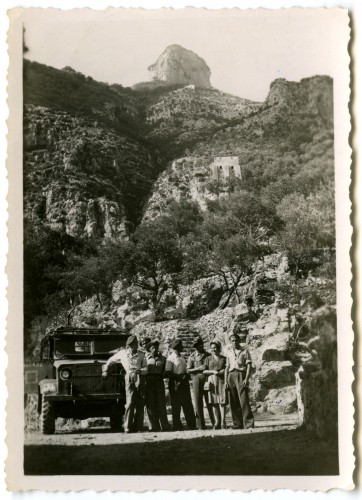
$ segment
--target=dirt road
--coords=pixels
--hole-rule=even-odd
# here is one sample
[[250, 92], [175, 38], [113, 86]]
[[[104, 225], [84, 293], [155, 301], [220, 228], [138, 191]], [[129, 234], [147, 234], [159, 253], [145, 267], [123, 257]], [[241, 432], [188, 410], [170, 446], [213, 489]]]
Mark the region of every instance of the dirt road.
[[336, 442], [312, 439], [305, 431], [288, 421], [275, 421], [273, 422], [258, 422], [255, 429], [247, 430], [191, 431], [160, 433], [145, 432], [136, 434], [110, 433], [109, 429], [89, 430], [73, 433], [67, 432], [59, 433], [52, 436], [43, 436], [39, 433], [26, 434], [24, 456], [24, 470], [27, 475], [204, 475], [332, 475], [338, 473], [338, 451]]

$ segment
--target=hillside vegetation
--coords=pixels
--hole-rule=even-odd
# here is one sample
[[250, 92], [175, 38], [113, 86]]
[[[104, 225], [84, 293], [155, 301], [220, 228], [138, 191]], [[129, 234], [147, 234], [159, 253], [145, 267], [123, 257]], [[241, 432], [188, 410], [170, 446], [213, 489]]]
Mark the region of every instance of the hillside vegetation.
[[[316, 304], [332, 304], [334, 299], [334, 196], [333, 111], [332, 82], [330, 78], [317, 76], [298, 82], [274, 81], [265, 103], [256, 103], [209, 88], [195, 88], [164, 82], [138, 85], [134, 90], [98, 82], [69, 68], [59, 70], [25, 60], [24, 67], [24, 177], [26, 351], [30, 352], [46, 327], [68, 321], [100, 325], [107, 323], [131, 329], [143, 314], [157, 320], [200, 317], [216, 308], [227, 308], [243, 301], [261, 263], [275, 255], [288, 257], [287, 281], [269, 286], [271, 292], [287, 296], [292, 287], [303, 289], [303, 281], [312, 275], [324, 285], [314, 288]], [[241, 167], [241, 179], [215, 182], [211, 175], [212, 156], [237, 156]], [[188, 308], [182, 304], [181, 295], [198, 283], [212, 283], [210, 303]], [[93, 311], [87, 316], [82, 308], [91, 300]]]

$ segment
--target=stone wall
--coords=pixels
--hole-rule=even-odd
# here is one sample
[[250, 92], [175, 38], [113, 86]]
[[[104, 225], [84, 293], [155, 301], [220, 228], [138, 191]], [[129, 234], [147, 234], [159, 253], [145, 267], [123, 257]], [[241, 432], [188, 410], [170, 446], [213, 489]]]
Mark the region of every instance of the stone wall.
[[298, 403], [299, 421], [311, 432], [320, 437], [336, 437], [338, 428], [338, 391], [336, 310], [332, 307], [323, 307], [316, 311], [310, 323], [303, 339], [296, 341], [294, 356], [295, 363], [301, 363], [296, 376]]

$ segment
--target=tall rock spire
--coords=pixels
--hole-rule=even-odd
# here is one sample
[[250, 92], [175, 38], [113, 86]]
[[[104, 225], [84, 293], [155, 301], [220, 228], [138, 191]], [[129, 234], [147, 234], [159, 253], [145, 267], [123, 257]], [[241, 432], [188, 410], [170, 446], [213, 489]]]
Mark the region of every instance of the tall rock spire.
[[192, 84], [198, 87], [211, 88], [210, 79], [211, 71], [205, 61], [192, 51], [184, 48], [179, 45], [169, 45], [159, 57], [155, 63], [151, 65], [148, 69], [152, 75], [152, 79], [156, 81], [163, 81], [172, 84]]

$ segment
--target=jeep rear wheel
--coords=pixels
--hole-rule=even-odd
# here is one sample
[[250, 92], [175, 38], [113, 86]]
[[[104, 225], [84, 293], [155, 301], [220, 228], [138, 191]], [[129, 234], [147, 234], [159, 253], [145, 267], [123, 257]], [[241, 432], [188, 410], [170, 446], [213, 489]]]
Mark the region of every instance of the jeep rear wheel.
[[42, 434], [54, 434], [55, 430], [55, 418], [54, 403], [45, 400], [44, 395], [42, 395], [42, 403], [40, 419], [40, 425]]
[[123, 422], [122, 424], [123, 416], [124, 412], [123, 409], [115, 409], [113, 413], [110, 414], [110, 423], [111, 431], [114, 432], [122, 432], [123, 430]]

